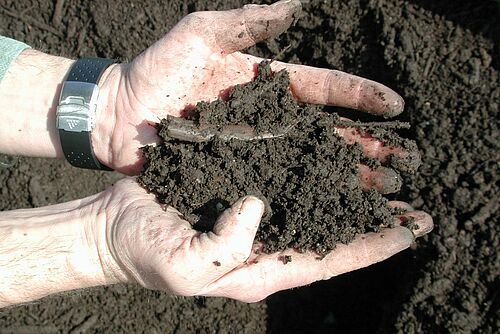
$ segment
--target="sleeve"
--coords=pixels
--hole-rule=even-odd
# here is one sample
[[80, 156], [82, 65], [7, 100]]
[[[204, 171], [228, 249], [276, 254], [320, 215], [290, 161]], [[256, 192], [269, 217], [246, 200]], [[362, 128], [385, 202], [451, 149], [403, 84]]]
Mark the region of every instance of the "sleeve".
[[21, 42], [2, 36], [0, 36], [0, 84], [8, 69], [11, 64], [24, 49], [29, 48], [29, 46]]

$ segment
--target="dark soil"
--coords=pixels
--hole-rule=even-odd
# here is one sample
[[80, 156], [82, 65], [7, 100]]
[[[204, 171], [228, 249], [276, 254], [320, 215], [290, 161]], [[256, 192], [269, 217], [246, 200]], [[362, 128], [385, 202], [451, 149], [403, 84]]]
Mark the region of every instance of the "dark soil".
[[[276, 294], [263, 303], [249, 305], [222, 299], [180, 298], [131, 286], [119, 285], [46, 298], [41, 301], [0, 311], [0, 333], [108, 333], [112, 332], [241, 333], [395, 333], [496, 333], [500, 327], [499, 260], [499, 144], [498, 126], [500, 26], [498, 1], [442, 0], [314, 0], [304, 4], [304, 15], [294, 27], [280, 38], [250, 49], [251, 54], [270, 57], [281, 54], [282, 60], [349, 71], [383, 83], [399, 91], [406, 101], [406, 111], [401, 119], [413, 125], [407, 134], [415, 138], [423, 156], [419, 174], [405, 178], [406, 186], [399, 198], [432, 214], [436, 227], [430, 235], [419, 240], [413, 248], [377, 265], [310, 286]], [[0, 33], [22, 40], [47, 52], [74, 57], [94, 55], [129, 60], [166, 32], [184, 15], [193, 10], [234, 8], [243, 5], [241, 0], [217, 1], [101, 1], [65, 0], [61, 17], [54, 19], [54, 0], [0, 0]], [[114, 174], [76, 170], [63, 162], [38, 159], [21, 159], [16, 168], [0, 169], [1, 198], [0, 206], [2, 210], [45, 205], [86, 196], [106, 188], [121, 176]], [[358, 115], [350, 111], [334, 110], [354, 118]]]
[[[321, 255], [335, 248], [336, 243], [349, 243], [358, 234], [377, 230], [380, 225], [391, 226], [393, 219], [385, 198], [375, 190], [364, 192], [358, 173], [358, 164], [367, 161], [358, 145], [348, 145], [334, 132], [340, 117], [321, 112], [314, 105], [299, 106], [289, 88], [290, 83], [287, 71], [272, 72], [269, 63], [262, 63], [258, 68], [258, 74], [252, 82], [234, 87], [226, 101], [218, 100], [210, 103], [202, 102], [198, 104], [191, 117], [198, 131], [226, 132], [224, 128], [240, 126], [255, 130], [256, 137], [267, 133], [276, 137], [255, 140], [229, 139], [217, 135], [206, 142], [194, 142], [172, 138], [168, 131], [173, 121], [165, 119], [158, 125], [159, 134], [163, 141], [160, 146], [148, 146], [143, 149], [146, 159], [145, 168], [138, 181], [156, 196], [160, 202], [169, 204], [178, 209], [197, 229], [205, 231], [211, 230], [219, 214], [243, 195], [252, 194], [262, 197], [267, 209], [255, 239], [265, 242], [262, 251], [270, 253], [292, 248], [302, 252], [310, 249]], [[394, 133], [385, 132], [386, 137], [394, 137]]]

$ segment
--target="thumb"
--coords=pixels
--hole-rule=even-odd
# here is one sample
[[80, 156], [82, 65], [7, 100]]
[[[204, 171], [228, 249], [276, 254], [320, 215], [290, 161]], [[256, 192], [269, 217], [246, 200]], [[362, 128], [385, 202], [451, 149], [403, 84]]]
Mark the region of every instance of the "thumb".
[[298, 0], [283, 0], [270, 5], [246, 5], [242, 8], [233, 10], [222, 11], [195, 12], [185, 17], [181, 25], [187, 32], [194, 33], [198, 36], [204, 36], [203, 40], [212, 50], [228, 54], [251, 46], [259, 42], [279, 35], [289, 28], [289, 26], [297, 20], [301, 10], [301, 2]]
[[220, 261], [222, 266], [233, 268], [242, 263], [249, 257], [252, 249], [254, 239], [262, 216], [264, 211], [264, 203], [256, 197], [252, 196], [247, 196], [240, 199], [236, 202], [228, 209], [224, 211], [217, 221], [212, 232], [216, 235], [216, 242], [219, 246], [218, 249], [220, 258], [226, 263]]
[[264, 211], [264, 204], [257, 198], [253, 196], [247, 196], [240, 199], [235, 203], [220, 216], [211, 232], [199, 234], [190, 243], [191, 248], [187, 258], [184, 259], [184, 266], [185, 276], [190, 279], [189, 290], [184, 290], [181, 294], [190, 295], [203, 295], [204, 289], [212, 283], [228, 273], [245, 262], [251, 254], [254, 238], [259, 225], [260, 220]]

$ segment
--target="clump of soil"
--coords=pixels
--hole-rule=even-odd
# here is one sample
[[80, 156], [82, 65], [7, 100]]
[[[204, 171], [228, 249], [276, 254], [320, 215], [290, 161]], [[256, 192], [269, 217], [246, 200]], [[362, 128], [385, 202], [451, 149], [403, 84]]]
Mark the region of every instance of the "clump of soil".
[[301, 251], [310, 250], [323, 254], [333, 249], [338, 242], [345, 243], [351, 242], [357, 234], [377, 230], [379, 225], [392, 225], [391, 212], [384, 197], [375, 190], [363, 191], [358, 172], [358, 163], [374, 163], [364, 156], [358, 145], [348, 145], [335, 132], [335, 126], [340, 122], [337, 115], [320, 112], [317, 106], [299, 105], [289, 89], [289, 77], [286, 71], [272, 73], [269, 63], [261, 63], [255, 80], [245, 85], [238, 85], [231, 91], [228, 101], [218, 100], [210, 103], [200, 102], [191, 118], [199, 129], [210, 127], [212, 131], [222, 133], [227, 126], [252, 126], [258, 136], [275, 136], [268, 139], [251, 140], [225, 139], [217, 135], [205, 142], [192, 142], [179, 140], [169, 136], [172, 119], [164, 119], [158, 126], [159, 134], [163, 141], [158, 147], [148, 146], [143, 149], [147, 161], [139, 182], [158, 197], [160, 202], [169, 204], [178, 209], [198, 230], [210, 230], [220, 213], [240, 197], [251, 193], [264, 199], [267, 209], [256, 236], [257, 240], [265, 241], [264, 252], [273, 252], [291, 248]]

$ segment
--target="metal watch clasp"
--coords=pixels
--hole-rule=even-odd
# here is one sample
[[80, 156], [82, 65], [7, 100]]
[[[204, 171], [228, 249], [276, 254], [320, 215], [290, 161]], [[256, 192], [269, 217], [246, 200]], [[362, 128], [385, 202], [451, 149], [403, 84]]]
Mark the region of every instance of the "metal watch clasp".
[[95, 127], [96, 117], [97, 100], [99, 92], [99, 88], [96, 84], [76, 81], [65, 81], [61, 91], [60, 99], [56, 114], [57, 120], [57, 128], [60, 129], [71, 132], [90, 132]]

